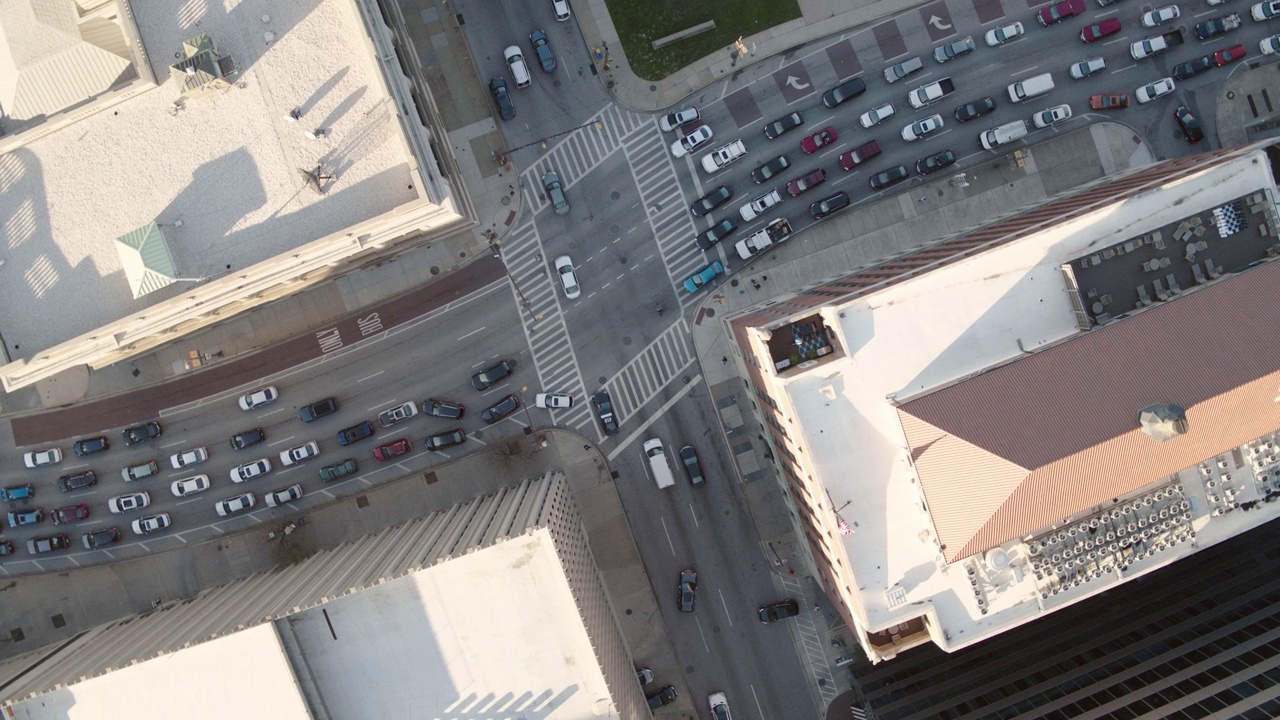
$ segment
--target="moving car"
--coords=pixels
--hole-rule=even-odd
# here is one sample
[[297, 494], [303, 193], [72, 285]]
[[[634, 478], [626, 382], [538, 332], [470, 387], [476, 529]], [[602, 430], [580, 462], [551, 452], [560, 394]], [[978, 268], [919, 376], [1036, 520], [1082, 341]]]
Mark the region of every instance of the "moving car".
[[275, 386], [269, 386], [259, 390], [246, 394], [239, 398], [238, 404], [242, 410], [249, 411], [268, 404], [277, 400], [279, 395]]
[[592, 397], [591, 404], [594, 411], [601, 423], [603, 431], [607, 437], [616, 434], [619, 429], [611, 402], [610, 397], [606, 391], [600, 390]]
[[666, 685], [657, 691], [646, 696], [647, 704], [650, 709], [657, 709], [675, 702], [677, 695], [675, 688], [671, 685]]
[[330, 482], [345, 476], [356, 472], [358, 468], [356, 460], [349, 458], [341, 462], [323, 467], [319, 473], [320, 477], [323, 482]]
[[684, 280], [684, 288], [690, 293], [695, 293], [724, 272], [723, 266], [718, 260], [713, 262]]
[[905, 165], [899, 165], [876, 174], [870, 178], [869, 183], [873, 190], [881, 190], [886, 188], [909, 177], [909, 172]]
[[661, 118], [659, 122], [660, 129], [665, 132], [670, 132], [687, 125], [691, 124], [700, 120], [700, 113], [696, 107], [689, 107], [668, 114]]
[[993, 98], [989, 96], [970, 102], [955, 109], [954, 114], [955, 119], [959, 122], [964, 123], [991, 112], [996, 109], [996, 104]]
[[339, 444], [345, 446], [374, 435], [374, 427], [371, 422], [366, 421], [342, 430], [337, 434]]
[[702, 125], [674, 142], [671, 146], [671, 151], [674, 157], [679, 158], [696, 151], [710, 142], [713, 138], [713, 131], [706, 125]]
[[337, 412], [338, 408], [335, 398], [329, 397], [306, 406], [300, 410], [300, 419], [304, 422], [311, 422]]
[[974, 40], [970, 35], [935, 48], [934, 53], [935, 60], [939, 63], [944, 63], [950, 60], [973, 51], [976, 46]]
[[173, 469], [178, 469], [203, 462], [208, 459], [208, 453], [206, 448], [202, 446], [177, 453], [170, 457], [170, 462]]
[[1081, 31], [1080, 36], [1081, 40], [1086, 43], [1092, 43], [1102, 38], [1119, 32], [1122, 28], [1120, 19], [1114, 18], [1107, 18], [1085, 28]]
[[230, 437], [230, 444], [233, 449], [243, 449], [262, 442], [265, 440], [265, 434], [261, 428], [257, 428], [239, 433]]
[[712, 719], [715, 720], [731, 720], [731, 717], [726, 696], [724, 692], [717, 692], [709, 695], [708, 700], [710, 706]]
[[776, 189], [767, 192], [754, 199], [740, 208], [740, 214], [743, 220], [749, 222], [755, 219], [766, 211], [782, 201], [781, 196]]
[[872, 140], [860, 146], [839, 156], [839, 162], [843, 170], [851, 170], [862, 163], [881, 154], [881, 149], [877, 141]]
[[764, 134], [766, 138], [771, 140], [775, 139], [784, 133], [803, 124], [802, 116], [795, 111], [768, 124], [764, 128]]
[[1195, 144], [1203, 140], [1204, 136], [1200, 123], [1187, 107], [1181, 106], [1175, 110], [1175, 118], [1182, 132], [1185, 139], [1191, 144]]
[[916, 166], [917, 172], [921, 175], [926, 175], [954, 164], [957, 160], [957, 156], [953, 149], [948, 149], [917, 161]]
[[573, 400], [572, 396], [566, 393], [539, 393], [535, 395], [535, 406], [541, 408], [554, 409], [572, 408]]
[[1073, 64], [1069, 68], [1069, 74], [1072, 78], [1079, 79], [1083, 79], [1101, 71], [1105, 69], [1105, 60], [1101, 57], [1092, 57]]
[[155, 421], [151, 421], [142, 425], [131, 427], [124, 430], [122, 434], [125, 444], [130, 446], [144, 441], [153, 440], [159, 437], [162, 433], [161, 427], [159, 423]]
[[500, 118], [505, 121], [512, 120], [516, 115], [516, 111], [512, 102], [509, 91], [503, 78], [499, 77], [490, 78], [489, 85], [489, 90], [495, 104], [498, 109]]
[[30, 510], [17, 511], [7, 513], [7, 523], [10, 528], [15, 528], [40, 523], [44, 516], [41, 508], [35, 508]]
[[1159, 25], [1175, 20], [1180, 17], [1180, 11], [1177, 5], [1169, 5], [1146, 12], [1142, 16], [1141, 23], [1144, 28], [1153, 28]]
[[695, 571], [691, 569], [686, 569], [679, 572], [678, 593], [678, 607], [681, 612], [693, 612], [695, 607], [697, 579], [697, 575]]
[[704, 484], [704, 479], [697, 454], [696, 449], [689, 445], [681, 447], [679, 454], [684, 465], [692, 487], [699, 487]]
[[557, 21], [567, 21], [571, 16], [571, 12], [568, 0], [552, 0], [553, 11]]
[[736, 225], [732, 219], [724, 219], [710, 228], [695, 236], [695, 243], [699, 250], [706, 251], [736, 230]]
[[810, 214], [816, 219], [821, 219], [850, 206], [850, 199], [847, 193], [843, 192], [837, 192], [837, 193], [817, 201], [810, 205]]
[[828, 126], [802, 139], [800, 144], [802, 151], [807, 154], [812, 154], [822, 147], [829, 144], [833, 143], [838, 139], [838, 135], [833, 126]]
[[862, 77], [855, 77], [840, 84], [823, 94], [822, 99], [824, 105], [828, 108], [833, 108], [864, 93], [867, 88]]
[[383, 428], [389, 428], [397, 423], [415, 416], [418, 411], [416, 404], [412, 402], [406, 402], [402, 404], [385, 410], [379, 414], [379, 422]]
[[886, 103], [865, 112], [859, 117], [859, 122], [863, 127], [868, 129], [876, 125], [893, 116], [896, 112], [892, 103]]
[[790, 196], [795, 197], [812, 188], [823, 183], [827, 177], [824, 169], [820, 168], [800, 178], [788, 182], [787, 186], [787, 190]]
[[1015, 22], [1011, 24], [989, 30], [985, 35], [985, 41], [988, 46], [993, 47], [1004, 44], [1021, 35], [1025, 32], [1022, 22]]
[[1129, 97], [1125, 94], [1112, 93], [1110, 94], [1096, 94], [1090, 97], [1090, 106], [1092, 110], [1123, 109], [1129, 107]]
[[1138, 88], [1135, 93], [1137, 99], [1140, 104], [1152, 101], [1173, 92], [1176, 88], [1174, 81], [1170, 78], [1164, 78]]
[[770, 160], [752, 171], [751, 176], [753, 180], [756, 184], [762, 184], [782, 171], [789, 167], [789, 161], [784, 154]]
[[547, 35], [542, 29], [535, 29], [529, 36], [530, 43], [542, 69], [546, 73], [553, 73], [557, 68], [557, 61], [551, 49]]
[[1200, 73], [1215, 67], [1214, 56], [1210, 55], [1206, 55], [1180, 64], [1174, 67], [1172, 71], [1172, 76], [1178, 80], [1186, 80]]
[[[286, 467], [303, 461], [319, 454], [319, 449], [318, 442], [314, 441], [310, 441], [302, 445], [282, 451], [279, 454], [281, 465]], [[406, 403], [410, 407], [414, 407], [412, 403]]]
[[1074, 16], [1081, 14], [1085, 11], [1085, 0], [1064, 0], [1063, 1], [1039, 10], [1037, 14], [1037, 19], [1041, 25], [1047, 27]]
[[148, 462], [127, 467], [121, 470], [121, 476], [126, 482], [130, 482], [142, 479], [157, 474], [159, 469], [158, 464], [154, 461], [148, 461]]
[[904, 140], [910, 142], [920, 139], [941, 129], [944, 125], [941, 115], [936, 114], [909, 124], [903, 128], [901, 135]]
[[284, 489], [269, 493], [264, 498], [265, 504], [269, 507], [278, 507], [286, 503], [292, 502], [301, 498], [304, 494], [300, 484], [294, 484]]
[[102, 547], [117, 542], [120, 538], [120, 533], [118, 529], [113, 527], [88, 532], [82, 536], [82, 544], [86, 550], [90, 550]]
[[553, 171], [548, 171], [543, 178], [543, 184], [549, 201], [553, 207], [555, 214], [560, 215], [567, 214], [570, 208], [560, 180], [557, 173]]
[[482, 413], [482, 418], [486, 424], [491, 424], [496, 423], [519, 408], [519, 399], [513, 393], [509, 395], [487, 408]]
[[788, 599], [777, 603], [760, 607], [758, 610], [758, 616], [762, 623], [773, 623], [791, 617], [797, 616], [799, 612], [798, 602], [794, 599]]
[[51, 519], [54, 524], [61, 524], [83, 520], [88, 518], [90, 514], [88, 506], [84, 504], [79, 504], [55, 509], [50, 515]]
[[373, 452], [373, 456], [378, 462], [383, 462], [399, 455], [407, 453], [411, 450], [411, 444], [407, 438], [401, 438], [389, 443], [375, 448]]
[[83, 472], [61, 476], [58, 481], [61, 492], [69, 492], [93, 486], [97, 483], [96, 476], [93, 471], [83, 471]]
[[210, 486], [208, 475], [202, 474], [173, 481], [171, 485], [171, 491], [174, 496], [179, 497], [183, 497], [206, 491]]
[[270, 460], [266, 458], [262, 458], [236, 467], [231, 469], [229, 474], [232, 481], [237, 483], [246, 481], [271, 471], [272, 467]]
[[1033, 115], [1033, 122], [1036, 127], [1041, 128], [1045, 128], [1064, 121], [1071, 118], [1072, 114], [1070, 107], [1066, 104], [1062, 104], [1038, 112]]
[[253, 508], [256, 502], [253, 492], [237, 495], [216, 503], [215, 508], [218, 515], [223, 517], [227, 517], [248, 509]]
[[135, 534], [142, 535], [149, 535], [169, 527], [171, 524], [169, 513], [162, 513], [156, 515], [148, 516], [137, 519], [132, 522], [132, 529]]
[[559, 276], [567, 298], [573, 300], [580, 297], [580, 287], [578, 283], [571, 258], [568, 256], [560, 256], [555, 259], [554, 263], [556, 271]]
[[109, 499], [108, 504], [109, 510], [113, 513], [123, 513], [148, 507], [150, 503], [149, 493], [145, 492], [137, 492], [118, 496]]
[[458, 403], [446, 400], [432, 398], [423, 402], [422, 407], [423, 414], [438, 417], [453, 419], [461, 419], [465, 413], [465, 406]]
[[1213, 59], [1216, 65], [1221, 67], [1246, 57], [1247, 51], [1243, 44], [1238, 44], [1233, 46], [1219, 50], [1213, 54]]
[[482, 371], [471, 376], [470, 381], [472, 387], [478, 391], [483, 391], [510, 375], [514, 369], [514, 361], [504, 359], [489, 367]]
[[28, 540], [27, 545], [29, 553], [34, 554], [41, 554], [58, 550], [63, 550], [71, 546], [67, 535], [63, 534], [56, 534], [56, 535], [45, 537], [37, 537]]
[[733, 192], [729, 187], [721, 185], [700, 198], [693, 203], [690, 208], [692, 214], [696, 217], [702, 217], [732, 198]]
[[36, 468], [48, 465], [60, 463], [63, 459], [62, 452], [59, 448], [54, 447], [42, 450], [27, 452], [24, 456], [24, 463], [27, 468]]
[[518, 46], [512, 45], [504, 48], [504, 58], [507, 64], [512, 77], [518, 89], [522, 89], [528, 87], [531, 83], [531, 77], [526, 63]]
[[454, 429], [454, 430], [429, 436], [425, 440], [426, 449], [433, 451], [438, 451], [442, 449], [463, 443], [466, 439], [466, 435], [464, 431], [460, 429]]
[[110, 447], [108, 439], [102, 436], [92, 438], [88, 438], [76, 441], [72, 447], [76, 455], [82, 457], [105, 451]]

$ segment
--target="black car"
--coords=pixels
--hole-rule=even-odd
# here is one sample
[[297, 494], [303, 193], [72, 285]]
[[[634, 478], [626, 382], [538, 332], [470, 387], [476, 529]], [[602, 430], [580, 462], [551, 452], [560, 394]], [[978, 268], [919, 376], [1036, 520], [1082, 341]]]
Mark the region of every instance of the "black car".
[[1200, 73], [1213, 68], [1215, 65], [1212, 55], [1206, 55], [1201, 57], [1185, 62], [1175, 66], [1172, 71], [1172, 75], [1179, 80], [1186, 80]]
[[300, 408], [300, 419], [304, 422], [309, 423], [334, 413], [337, 412], [338, 408], [336, 401], [332, 396]]
[[1195, 144], [1204, 139], [1204, 134], [1200, 122], [1191, 112], [1186, 106], [1180, 106], [1175, 111], [1175, 118], [1186, 140], [1191, 144]]
[[810, 211], [812, 216], [816, 219], [821, 219], [846, 208], [850, 205], [850, 199], [846, 192], [841, 191], [815, 202], [810, 205]]
[[472, 387], [479, 391], [485, 390], [512, 373], [514, 369], [514, 362], [510, 360], [502, 360], [494, 365], [472, 376], [470, 380]]
[[594, 395], [591, 401], [592, 407], [602, 425], [604, 433], [608, 436], [616, 434], [619, 428], [614, 413], [609, 395], [605, 391], [601, 390]]
[[956, 108], [953, 115], [958, 122], [964, 123], [991, 112], [996, 109], [996, 104], [993, 98], [988, 96]]
[[76, 455], [82, 457], [109, 449], [109, 441], [103, 436], [75, 441], [73, 448]]
[[696, 217], [702, 217], [732, 198], [733, 194], [732, 190], [726, 186], [720, 186], [697, 200], [690, 207], [691, 213]]
[[864, 93], [866, 89], [865, 81], [859, 76], [844, 82], [823, 94], [822, 99], [825, 106], [829, 108], [834, 108], [846, 101], [856, 97]]
[[785, 155], [781, 155], [752, 170], [751, 176], [756, 184], [762, 184], [768, 180], [789, 167], [789, 162]]
[[768, 124], [764, 128], [765, 137], [771, 140], [775, 139], [784, 133], [803, 124], [802, 116], [795, 111], [790, 114], [780, 118]]
[[432, 398], [423, 402], [422, 407], [422, 414], [427, 415], [451, 419], [462, 419], [465, 413], [465, 409], [464, 405], [450, 401]]
[[681, 612], [693, 612], [695, 605], [695, 598], [697, 582], [697, 575], [695, 571], [691, 569], [681, 570], [679, 577], [678, 594], [678, 607]]
[[685, 466], [691, 485], [695, 487], [701, 486], [704, 482], [704, 480], [695, 448], [687, 445], [680, 449], [679, 454]]
[[120, 538], [120, 533], [118, 529], [113, 527], [103, 529], [90, 532], [82, 536], [82, 543], [86, 550], [90, 550], [108, 545], [118, 541]]
[[646, 696], [649, 709], [656, 709], [675, 702], [677, 695], [675, 688], [668, 684], [656, 692]]
[[956, 153], [952, 149], [948, 149], [920, 160], [916, 164], [917, 172], [922, 175], [926, 175], [951, 165], [957, 161]]
[[465, 432], [459, 428], [451, 431], [428, 436], [425, 440], [425, 445], [428, 450], [439, 450], [465, 442], [466, 438]]
[[731, 219], [724, 219], [714, 226], [699, 234], [695, 238], [695, 244], [701, 250], [705, 251], [709, 249], [721, 240], [736, 230], [737, 226]]
[[239, 450], [265, 441], [265, 434], [261, 428], [257, 428], [239, 433], [230, 437], [230, 444], [233, 449]]
[[499, 111], [500, 118], [505, 121], [509, 121], [515, 117], [516, 113], [515, 109], [510, 97], [508, 89], [504, 80], [500, 77], [494, 77], [489, 82], [489, 89], [496, 105]]
[[367, 438], [373, 435], [375, 430], [371, 422], [366, 421], [359, 424], [341, 430], [337, 435], [339, 444], [345, 446], [357, 441]]
[[870, 178], [870, 185], [873, 190], [881, 190], [888, 187], [909, 177], [909, 172], [905, 165], [900, 165], [888, 170], [878, 173]]
[[61, 492], [70, 492], [96, 485], [96, 474], [92, 471], [85, 471], [78, 473], [61, 476], [58, 481]]
[[482, 418], [486, 424], [491, 424], [499, 421], [519, 408], [520, 404], [519, 399], [514, 394], [510, 394], [497, 403], [485, 409], [482, 414]]
[[758, 610], [758, 615], [761, 622], [766, 624], [776, 622], [791, 617], [797, 616], [799, 612], [798, 602], [794, 599], [789, 599], [784, 601], [770, 605], [760, 607]]
[[122, 434], [125, 444], [130, 446], [141, 442], [159, 438], [162, 432], [160, 424], [154, 420], [145, 424], [128, 428], [124, 430]]

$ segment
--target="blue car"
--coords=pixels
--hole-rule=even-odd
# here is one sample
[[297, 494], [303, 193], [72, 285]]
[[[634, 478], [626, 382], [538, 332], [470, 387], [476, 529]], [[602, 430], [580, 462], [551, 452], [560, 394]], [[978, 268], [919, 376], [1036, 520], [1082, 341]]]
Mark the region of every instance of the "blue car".
[[715, 261], [700, 271], [691, 276], [684, 281], [685, 289], [690, 293], [695, 293], [715, 278], [725, 272], [723, 266], [719, 261]]
[[543, 71], [547, 73], [553, 73], [557, 68], [557, 61], [551, 49], [546, 33], [539, 29], [530, 34], [529, 38], [535, 54]]
[[7, 502], [14, 502], [20, 500], [26, 500], [34, 496], [34, 488], [33, 484], [24, 484], [26, 485], [11, 486], [0, 490], [0, 501]]

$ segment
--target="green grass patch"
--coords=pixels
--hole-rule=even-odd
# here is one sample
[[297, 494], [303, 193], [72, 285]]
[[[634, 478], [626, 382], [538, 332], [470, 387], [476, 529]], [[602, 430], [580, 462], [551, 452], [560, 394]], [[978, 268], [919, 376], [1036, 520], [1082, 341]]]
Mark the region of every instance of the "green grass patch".
[[[640, 77], [649, 80], [659, 80], [703, 57], [719, 52], [728, 58], [727, 48], [740, 37], [744, 38], [799, 17], [801, 13], [796, 0], [708, 0], [704, 2], [691, 2], [687, 0], [605, 0], [632, 70]], [[709, 20], [717, 22], [715, 29], [655, 50], [650, 43], [654, 40]]]

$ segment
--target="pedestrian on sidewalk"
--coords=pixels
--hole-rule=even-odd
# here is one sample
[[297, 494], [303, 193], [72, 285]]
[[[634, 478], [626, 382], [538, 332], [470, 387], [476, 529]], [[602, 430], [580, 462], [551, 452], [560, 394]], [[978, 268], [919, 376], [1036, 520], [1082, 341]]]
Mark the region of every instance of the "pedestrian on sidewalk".
[[751, 285], [752, 285], [754, 289], [759, 290], [761, 289], [761, 285], [753, 278], [751, 280]]
[[728, 360], [727, 356], [722, 356], [722, 365], [727, 364]]
[[761, 284], [762, 283], [766, 281], [767, 281], [768, 278], [767, 275], [762, 275], [760, 279]]

